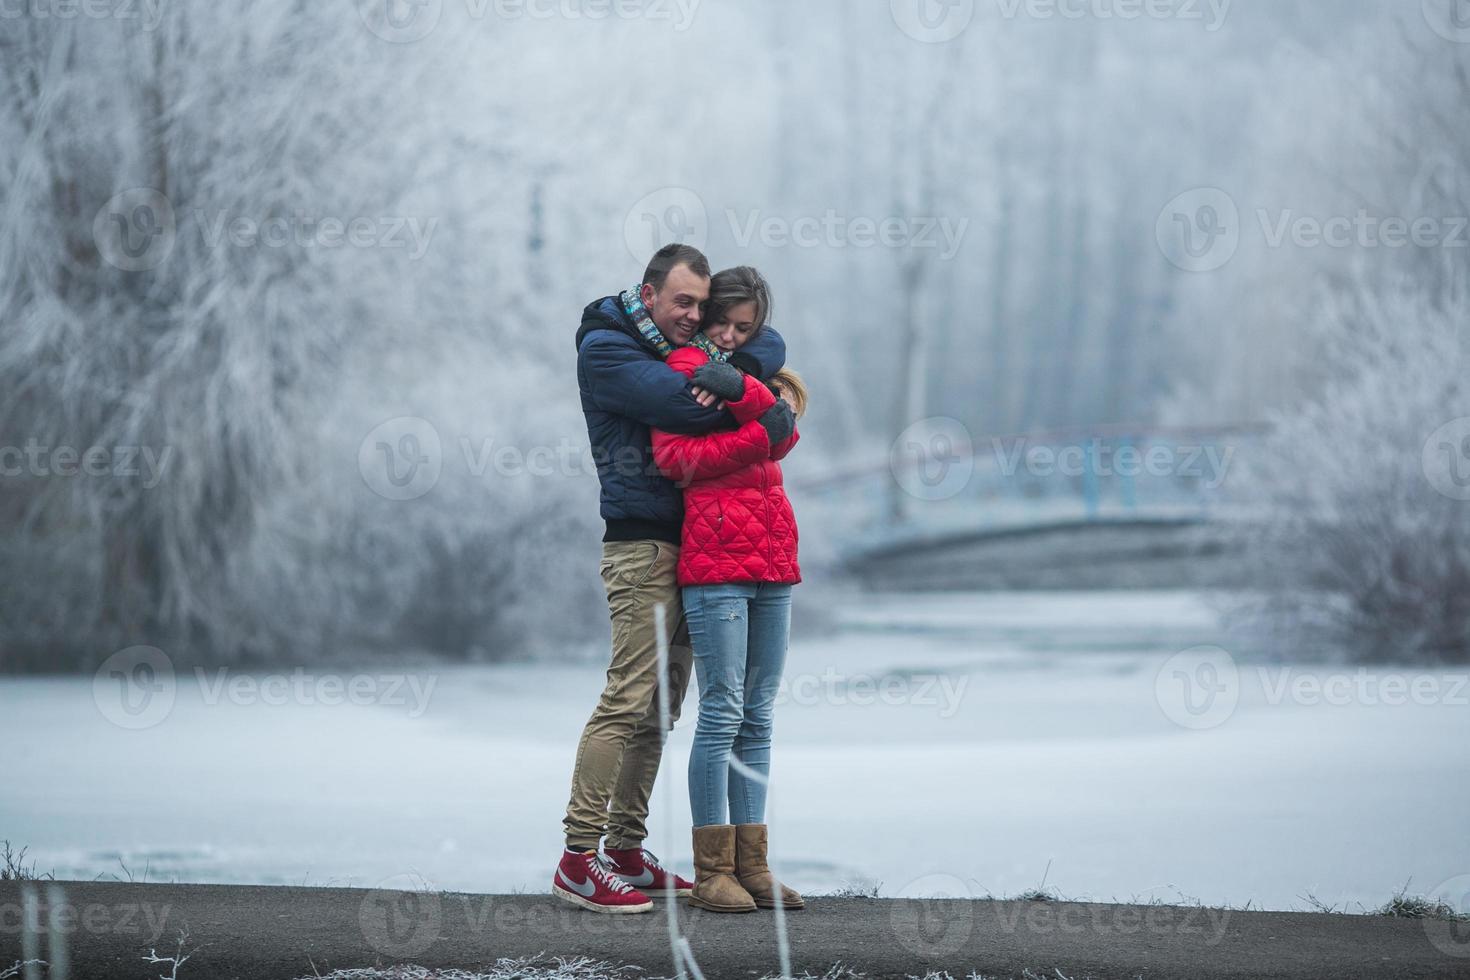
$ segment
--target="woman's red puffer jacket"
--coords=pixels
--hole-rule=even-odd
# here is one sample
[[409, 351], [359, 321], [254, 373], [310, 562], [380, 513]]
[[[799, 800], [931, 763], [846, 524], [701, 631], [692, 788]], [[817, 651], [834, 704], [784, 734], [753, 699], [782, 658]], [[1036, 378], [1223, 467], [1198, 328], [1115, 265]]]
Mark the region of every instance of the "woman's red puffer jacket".
[[[745, 395], [738, 401], [726, 403], [739, 427], [698, 436], [677, 435], [654, 429], [652, 436], [654, 460], [664, 474], [684, 488], [684, 522], [678, 573], [679, 585], [705, 585], [750, 582], [794, 584], [802, 581], [797, 558], [798, 533], [794, 513], [784, 490], [779, 462], [800, 439], [797, 432], [773, 447], [758, 418], [777, 401], [774, 393], [758, 379], [747, 375]], [[666, 363], [689, 377], [710, 358], [697, 347], [687, 346], [672, 352]]]

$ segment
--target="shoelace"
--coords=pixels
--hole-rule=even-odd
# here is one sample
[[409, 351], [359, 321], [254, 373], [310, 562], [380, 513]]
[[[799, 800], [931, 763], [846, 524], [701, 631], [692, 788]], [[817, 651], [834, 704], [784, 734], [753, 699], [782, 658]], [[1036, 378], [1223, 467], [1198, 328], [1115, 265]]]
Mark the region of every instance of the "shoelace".
[[653, 853], [645, 848], [642, 852], [645, 866], [660, 871], [664, 871], [660, 861]]
[[630, 892], [634, 889], [615, 874], [611, 866], [602, 855], [594, 853], [589, 864], [589, 872], [593, 875], [606, 887], [616, 893], [621, 894]]

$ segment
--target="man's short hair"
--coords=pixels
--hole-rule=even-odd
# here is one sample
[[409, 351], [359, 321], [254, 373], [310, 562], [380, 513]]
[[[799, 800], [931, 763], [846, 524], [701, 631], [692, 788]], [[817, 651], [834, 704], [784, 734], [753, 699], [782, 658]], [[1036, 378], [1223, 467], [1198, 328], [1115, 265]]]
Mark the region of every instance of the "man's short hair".
[[649, 262], [642, 281], [657, 290], [661, 290], [670, 272], [679, 265], [687, 265], [694, 274], [707, 279], [711, 277], [711, 268], [707, 257], [698, 249], [692, 246], [680, 243], [671, 243], [660, 248]]

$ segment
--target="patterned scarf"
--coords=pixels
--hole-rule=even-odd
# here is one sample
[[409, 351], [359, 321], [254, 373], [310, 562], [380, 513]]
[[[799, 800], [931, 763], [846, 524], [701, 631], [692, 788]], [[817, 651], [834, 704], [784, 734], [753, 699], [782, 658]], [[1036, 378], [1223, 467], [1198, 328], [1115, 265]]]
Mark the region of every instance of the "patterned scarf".
[[641, 286], [636, 285], [618, 295], [626, 313], [634, 322], [644, 339], [654, 346], [661, 358], [667, 359], [674, 348], [652, 321], [640, 295]]
[[705, 352], [712, 362], [722, 363], [727, 362], [733, 352], [723, 350], [709, 340], [705, 334], [700, 333], [695, 335], [691, 342], [691, 345]]
[[[619, 298], [627, 315], [631, 318], [644, 338], [655, 347], [661, 357], [665, 359], [671, 354], [674, 348], [652, 321], [648, 311], [641, 299], [641, 286], [635, 286], [619, 294]], [[707, 353], [711, 361], [722, 363], [727, 362], [732, 353], [719, 348], [702, 333], [697, 333], [690, 344]]]

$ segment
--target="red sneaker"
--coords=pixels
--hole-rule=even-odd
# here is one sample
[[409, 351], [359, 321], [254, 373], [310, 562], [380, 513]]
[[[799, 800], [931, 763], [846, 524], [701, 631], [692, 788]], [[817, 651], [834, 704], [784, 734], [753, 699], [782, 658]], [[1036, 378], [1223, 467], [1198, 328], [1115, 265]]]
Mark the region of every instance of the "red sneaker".
[[594, 912], [619, 914], [647, 912], [653, 908], [653, 904], [646, 895], [629, 885], [615, 874], [595, 851], [577, 852], [566, 850], [563, 855], [553, 879], [553, 894], [570, 903]]
[[604, 848], [614, 873], [629, 885], [643, 889], [652, 897], [666, 896], [669, 883], [673, 884], [675, 896], [688, 896], [693, 890], [693, 883], [662, 867], [657, 858], [644, 848], [620, 849]]

